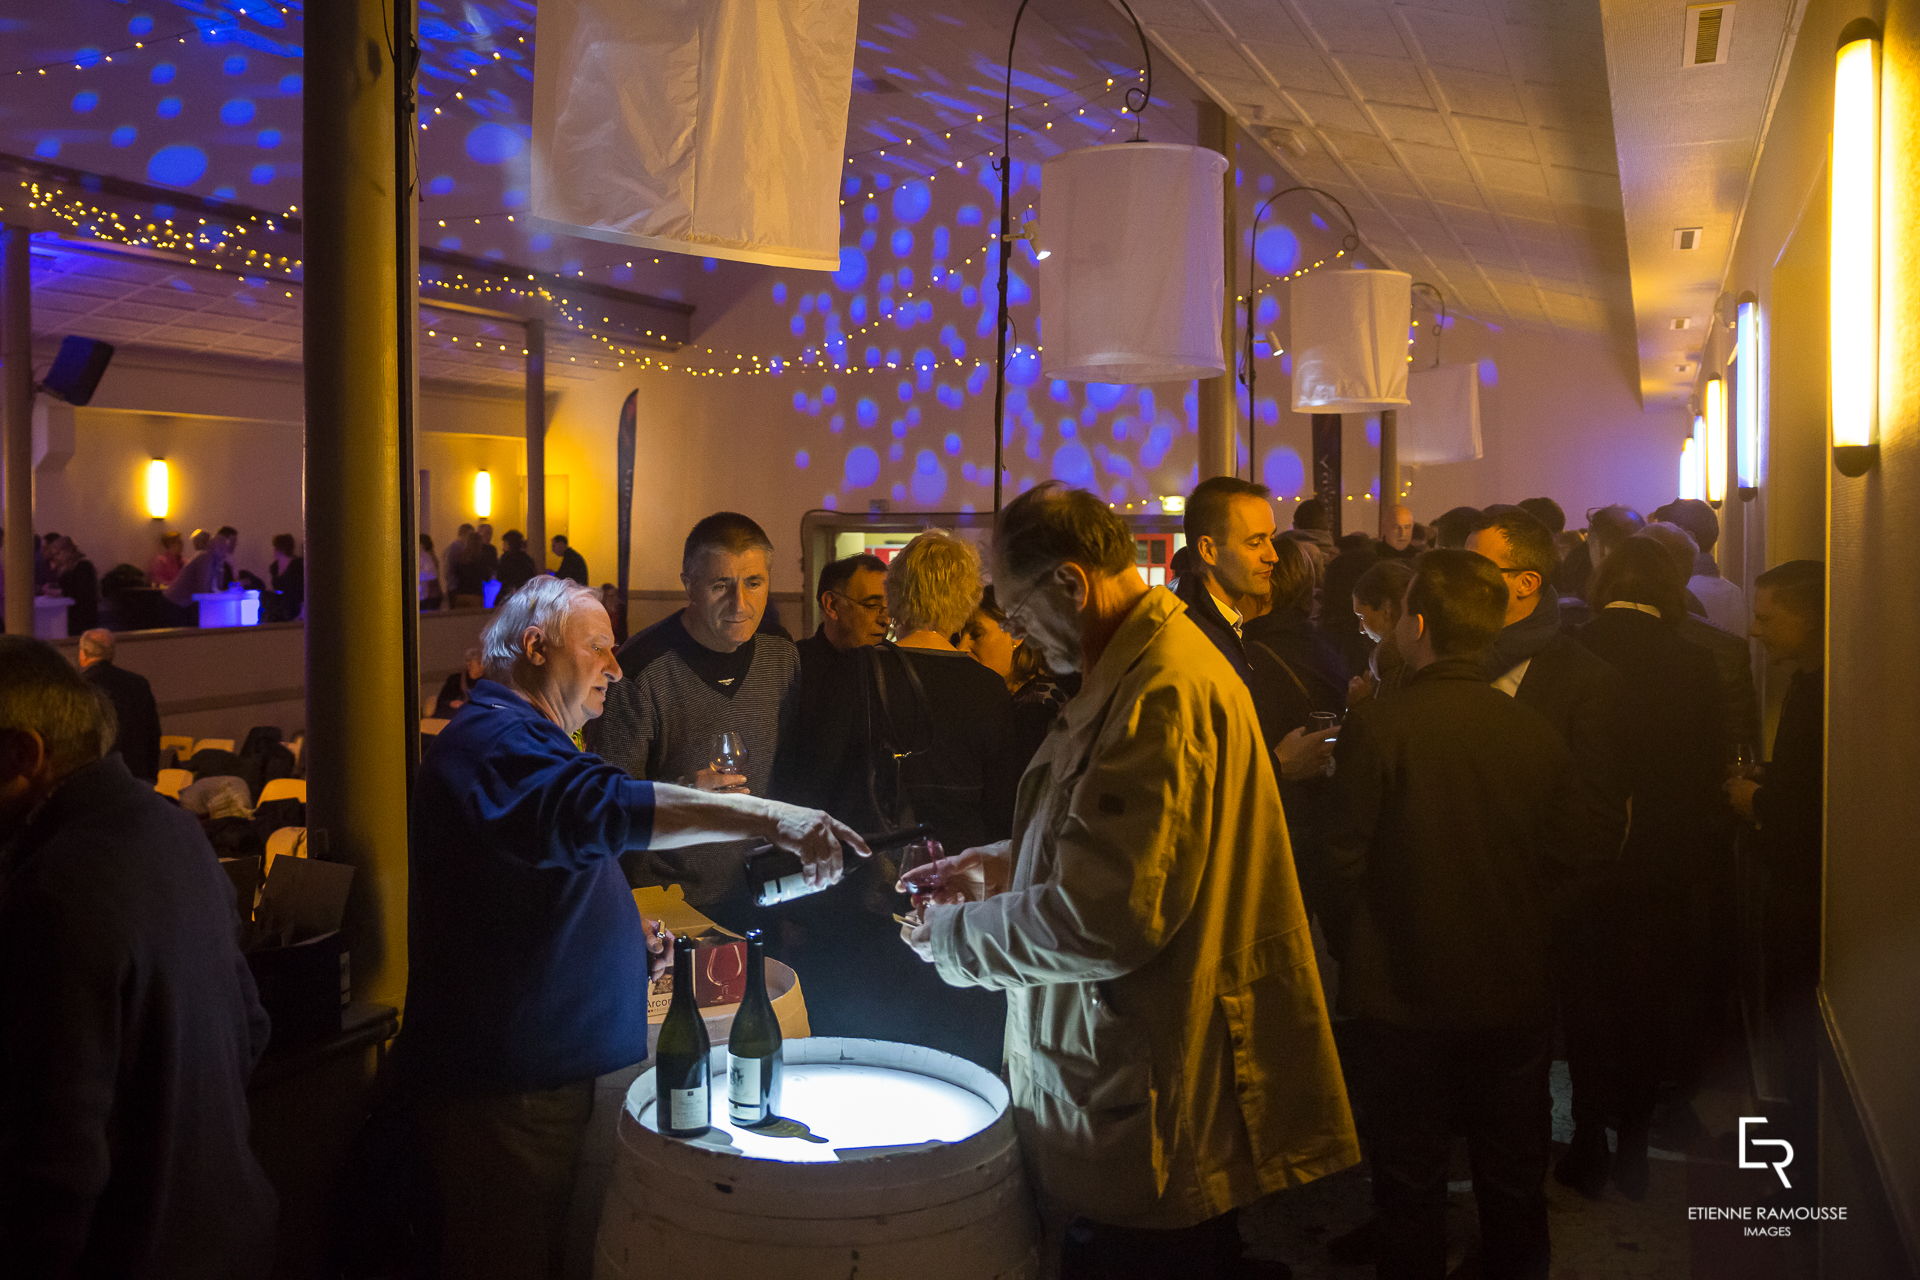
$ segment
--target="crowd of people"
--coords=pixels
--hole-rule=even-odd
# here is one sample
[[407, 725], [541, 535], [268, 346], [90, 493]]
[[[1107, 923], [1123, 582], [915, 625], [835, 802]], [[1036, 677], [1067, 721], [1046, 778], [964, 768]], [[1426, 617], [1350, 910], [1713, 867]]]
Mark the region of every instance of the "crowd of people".
[[[443, 551], [437, 551], [432, 537], [422, 532], [418, 539], [416, 595], [420, 610], [492, 607], [499, 605], [532, 578], [548, 572], [528, 551], [525, 535], [515, 528], [502, 534], [500, 547], [494, 544], [495, 531], [492, 523], [462, 523]], [[553, 575], [588, 586], [587, 564], [563, 533], [550, 538], [550, 550], [557, 564]]]
[[[1223, 476], [1189, 494], [1177, 581], [1148, 589], [1126, 523], [1093, 495], [1047, 483], [1001, 512], [987, 559], [969, 541], [933, 529], [892, 554], [835, 560], [812, 585], [822, 623], [796, 644], [771, 615], [775, 543], [752, 518], [720, 511], [690, 529], [679, 564], [686, 605], [622, 644], [576, 553], [555, 537], [560, 574], [538, 574], [517, 533], [464, 526], [442, 561], [422, 538], [420, 605], [466, 607], [503, 584], [480, 644], [443, 688], [413, 810], [409, 996], [394, 1066], [443, 1215], [443, 1275], [548, 1275], [597, 1076], [645, 1057], [644, 979], [665, 960], [665, 933], [633, 912], [629, 888], [670, 882], [722, 926], [765, 929], [769, 950], [803, 974], [813, 1033], [926, 1043], [1002, 1071], [1065, 1275], [1286, 1275], [1283, 1264], [1243, 1258], [1235, 1213], [1257, 1198], [1368, 1159], [1375, 1215], [1331, 1247], [1391, 1278], [1444, 1274], [1449, 1146], [1462, 1133], [1471, 1148], [1481, 1273], [1494, 1279], [1548, 1274], [1547, 1177], [1589, 1195], [1645, 1196], [1655, 1119], [1676, 1125], [1732, 1047], [1733, 850], [1743, 841], [1765, 870], [1767, 987], [1774, 1026], [1804, 1048], [1818, 955], [1823, 566], [1794, 560], [1757, 576], [1750, 634], [1797, 673], [1764, 767], [1744, 595], [1714, 564], [1717, 522], [1706, 503], [1597, 508], [1575, 532], [1551, 499], [1450, 510], [1427, 525], [1396, 504], [1372, 534], [1335, 535], [1326, 503], [1298, 503], [1285, 530], [1264, 487]], [[108, 727], [68, 740], [33, 719], [32, 668], [0, 680], [0, 747], [0, 765], [46, 792], [76, 775], [109, 794]], [[742, 855], [766, 841], [800, 852], [812, 880], [840, 887], [772, 910], [754, 905]], [[918, 825], [943, 846], [931, 897], [903, 918], [901, 869], [855, 836]], [[1548, 1072], [1556, 1055], [1568, 1061], [1576, 1129], [1553, 1163]], [[1801, 1124], [1812, 1102], [1811, 1057], [1792, 1052], [1791, 1100]]]
[[[156, 552], [144, 568], [124, 562], [101, 574], [73, 537], [52, 531], [34, 538], [34, 580], [37, 595], [68, 602], [65, 618], [66, 634], [76, 636], [102, 625], [116, 631], [198, 626], [198, 597], [237, 590], [259, 592], [262, 622], [294, 621], [305, 617], [305, 563], [293, 534], [275, 534], [271, 541], [272, 555], [261, 576], [236, 565], [239, 531], [230, 525], [213, 530], [195, 529], [188, 539], [174, 530], [159, 534]], [[190, 544], [193, 553], [189, 558], [183, 549]]]

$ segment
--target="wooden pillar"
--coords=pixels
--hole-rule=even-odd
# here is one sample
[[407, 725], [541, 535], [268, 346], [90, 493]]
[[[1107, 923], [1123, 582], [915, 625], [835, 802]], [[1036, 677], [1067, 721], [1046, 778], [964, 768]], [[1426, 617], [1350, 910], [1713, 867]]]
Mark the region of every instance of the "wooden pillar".
[[1198, 144], [1220, 152], [1229, 160], [1221, 179], [1224, 189], [1222, 221], [1224, 289], [1221, 323], [1223, 349], [1227, 358], [1227, 374], [1197, 382], [1198, 478], [1239, 474], [1236, 382], [1234, 376], [1236, 344], [1237, 189], [1234, 180], [1232, 124], [1225, 112], [1209, 99], [1195, 103], [1198, 116]]
[[0, 434], [5, 435], [0, 460], [4, 467], [5, 594], [4, 615], [7, 632], [18, 636], [34, 634], [34, 578], [32, 492], [32, 415], [34, 395], [32, 360], [29, 231], [24, 225], [9, 224], [3, 228], [4, 246], [0, 267], [0, 369]]
[[544, 320], [531, 319], [526, 322], [525, 409], [525, 438], [526, 495], [524, 526], [529, 552], [537, 566], [546, 567], [549, 553], [545, 526], [545, 462], [546, 394], [545, 387], [546, 333]]
[[[1377, 521], [1384, 512], [1399, 501], [1400, 489], [1400, 472], [1398, 452], [1397, 410], [1387, 409], [1381, 411], [1379, 417], [1379, 493], [1376, 516]], [[1381, 536], [1381, 530], [1375, 529], [1375, 536]]]
[[410, 0], [333, 0], [307, 13], [304, 100], [304, 351], [308, 557], [307, 688], [310, 835], [315, 853], [357, 868], [347, 923], [355, 998], [400, 1004], [405, 991], [408, 787], [417, 730], [417, 660], [412, 644], [414, 602], [407, 514], [412, 486], [410, 447], [415, 289], [411, 280], [413, 218], [399, 146], [413, 126], [403, 118], [395, 61], [413, 46]]
[[1312, 481], [1316, 496], [1327, 506], [1332, 534], [1337, 539], [1343, 533], [1342, 454], [1343, 448], [1342, 415], [1317, 413], [1311, 416]]

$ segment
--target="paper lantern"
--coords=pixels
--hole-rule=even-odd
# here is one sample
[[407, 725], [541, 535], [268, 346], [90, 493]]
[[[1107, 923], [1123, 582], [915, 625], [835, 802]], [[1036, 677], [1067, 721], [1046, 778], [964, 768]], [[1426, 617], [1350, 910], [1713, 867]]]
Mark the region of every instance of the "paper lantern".
[[1321, 269], [1296, 279], [1291, 285], [1293, 407], [1296, 412], [1333, 414], [1370, 412], [1407, 405], [1408, 337], [1412, 322], [1411, 276], [1398, 271]]
[[1441, 365], [1409, 372], [1406, 377], [1407, 406], [1399, 412], [1398, 458], [1403, 465], [1438, 464], [1481, 459], [1483, 452], [1480, 417], [1478, 363]]
[[1039, 271], [1042, 371], [1052, 379], [1117, 383], [1144, 383], [1214, 377], [1225, 372], [1221, 327], [1224, 292], [1222, 223], [1224, 155], [1206, 148], [1178, 144], [1126, 143], [1073, 150], [1044, 162], [1040, 215], [1051, 254]]

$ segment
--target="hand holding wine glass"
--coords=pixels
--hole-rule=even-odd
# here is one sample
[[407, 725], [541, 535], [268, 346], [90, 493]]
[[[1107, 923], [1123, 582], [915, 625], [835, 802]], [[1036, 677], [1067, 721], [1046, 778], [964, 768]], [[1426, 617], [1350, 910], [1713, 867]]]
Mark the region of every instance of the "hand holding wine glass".
[[714, 737], [712, 759], [707, 767], [696, 774], [694, 784], [698, 789], [728, 793], [745, 793], [749, 791], [745, 772], [748, 754], [743, 735], [734, 731], [722, 731]]
[[971, 848], [951, 857], [936, 856], [922, 866], [910, 868], [903, 866], [903, 872], [895, 887], [898, 892], [913, 894], [916, 911], [925, 904], [952, 905], [980, 901], [1008, 890], [1012, 876], [1011, 862], [1003, 845], [981, 848]]

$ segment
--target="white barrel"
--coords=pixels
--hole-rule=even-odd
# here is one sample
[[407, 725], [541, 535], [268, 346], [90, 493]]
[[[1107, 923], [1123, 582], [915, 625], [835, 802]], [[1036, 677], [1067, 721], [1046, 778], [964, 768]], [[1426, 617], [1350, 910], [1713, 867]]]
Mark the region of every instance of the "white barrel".
[[[875, 1280], [1029, 1280], [1040, 1275], [1039, 1233], [1021, 1169], [1006, 1088], [996, 1076], [965, 1060], [927, 1048], [879, 1041], [818, 1037], [785, 1044], [786, 1090], [780, 1112], [830, 1140], [824, 1144], [744, 1133], [725, 1124], [724, 1084], [717, 1091], [715, 1134], [692, 1143], [667, 1138], [654, 1129], [655, 1081], [651, 1069], [636, 1078], [618, 1122], [615, 1164], [600, 1222], [595, 1273], [597, 1280], [676, 1274], [758, 1275], [790, 1280], [842, 1280], [851, 1274]], [[725, 1048], [715, 1048], [713, 1079], [725, 1080]]]

